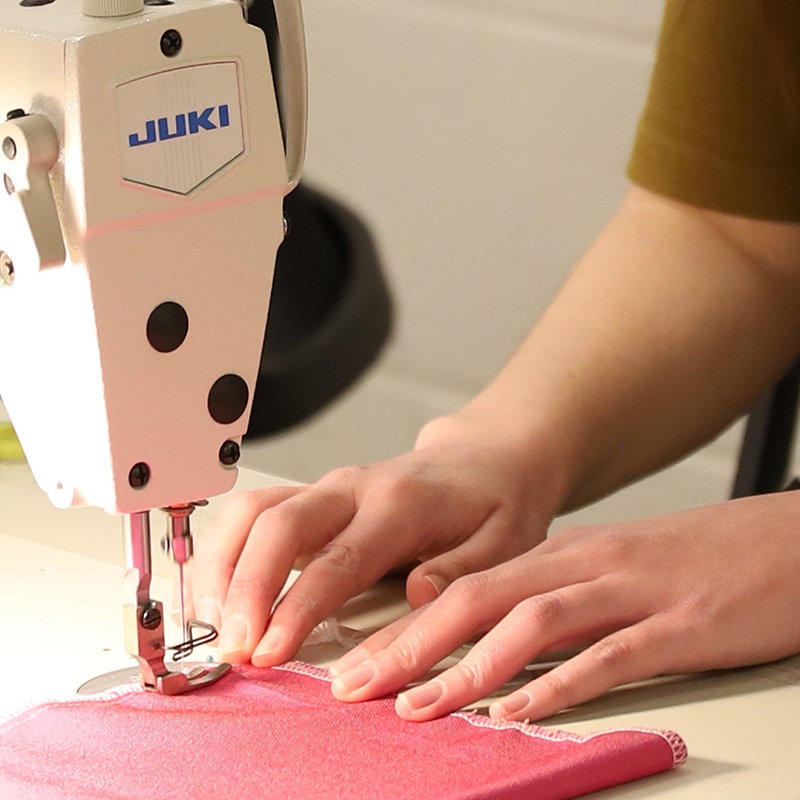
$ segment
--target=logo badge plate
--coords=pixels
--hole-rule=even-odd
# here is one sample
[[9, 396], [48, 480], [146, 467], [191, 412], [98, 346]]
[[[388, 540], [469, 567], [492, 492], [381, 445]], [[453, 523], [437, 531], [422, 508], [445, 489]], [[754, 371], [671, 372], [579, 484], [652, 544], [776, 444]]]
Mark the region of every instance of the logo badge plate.
[[178, 68], [128, 82], [115, 88], [122, 177], [128, 181], [185, 195], [199, 186], [245, 152], [237, 65], [233, 61]]

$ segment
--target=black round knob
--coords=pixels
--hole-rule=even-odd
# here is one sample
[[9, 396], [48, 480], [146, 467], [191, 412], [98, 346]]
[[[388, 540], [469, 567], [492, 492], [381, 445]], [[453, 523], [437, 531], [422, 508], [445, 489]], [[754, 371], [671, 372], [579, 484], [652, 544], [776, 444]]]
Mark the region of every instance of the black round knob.
[[188, 314], [182, 306], [175, 302], [169, 301], [160, 304], [150, 314], [147, 322], [146, 333], [149, 342], [154, 349], [163, 353], [171, 352], [177, 349], [183, 342], [188, 334], [189, 324]]
[[208, 410], [213, 419], [220, 424], [231, 424], [240, 418], [246, 409], [249, 397], [248, 387], [243, 378], [234, 374], [229, 374], [221, 377], [215, 381], [208, 395]]

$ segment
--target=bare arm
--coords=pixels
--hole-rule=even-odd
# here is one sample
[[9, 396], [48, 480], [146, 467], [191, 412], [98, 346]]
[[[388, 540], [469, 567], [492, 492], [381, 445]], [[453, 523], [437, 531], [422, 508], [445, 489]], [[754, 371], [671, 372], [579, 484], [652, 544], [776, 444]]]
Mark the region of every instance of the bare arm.
[[[397, 711], [410, 719], [428, 719], [489, 693], [539, 652], [568, 643], [596, 644], [492, 713], [522, 718], [543, 716], [620, 683], [667, 671], [745, 664], [794, 652], [800, 645], [800, 624], [783, 627], [800, 598], [794, 577], [797, 566], [796, 497], [766, 498], [621, 525], [565, 531], [543, 542], [553, 514], [592, 499], [664, 465], [707, 439], [750, 405], [762, 388], [780, 376], [800, 349], [800, 226], [733, 218], [676, 203], [633, 187], [611, 223], [580, 262], [557, 298], [497, 379], [463, 410], [425, 426], [412, 453], [378, 464], [336, 470], [311, 486], [249, 493], [234, 498], [197, 548], [193, 595], [200, 616], [221, 627], [224, 657], [265, 667], [291, 658], [313, 626], [396, 564], [419, 559], [406, 584], [413, 613], [368, 641], [333, 667], [335, 695], [356, 701], [399, 689], [469, 638], [489, 631], [463, 662], [432, 683], [401, 696]], [[305, 566], [302, 575], [270, 615], [270, 610], [293, 562]], [[754, 561], [751, 548], [765, 540], [771, 543]], [[755, 528], [761, 519], [769, 535]]]
[[800, 350], [800, 226], [752, 220], [696, 209], [633, 187], [613, 220], [585, 255], [550, 308], [497, 379], [462, 412], [492, 426], [504, 424], [510, 434], [525, 438], [532, 451], [541, 439], [556, 437], [560, 447], [552, 462], [562, 468], [560, 487], [565, 509], [586, 503], [668, 463], [703, 443], [751, 406], [758, 394], [783, 374]]
[[[633, 187], [617, 215], [582, 260], [550, 308], [497, 379], [457, 416], [435, 422], [420, 434], [421, 453], [462, 426], [492, 432], [500, 440], [521, 439], [531, 464], [530, 485], [544, 482], [566, 508], [584, 503], [659, 467], [699, 445], [752, 403], [758, 392], [781, 375], [800, 351], [800, 227], [735, 218], [680, 205]], [[541, 719], [621, 684], [660, 674], [740, 666], [780, 658], [800, 650], [800, 627], [793, 612], [800, 598], [795, 576], [800, 562], [800, 537], [797, 532], [798, 492], [743, 500], [631, 522], [565, 530], [513, 560], [455, 579], [438, 598], [379, 632], [331, 667], [335, 696], [354, 702], [402, 690], [410, 679], [423, 674], [463, 641], [486, 634], [455, 667], [400, 695], [395, 706], [403, 718], [421, 721], [452, 711], [497, 689], [540, 653], [582, 644], [586, 649], [490, 708], [493, 718]], [[543, 449], [553, 470], [543, 473], [538, 456]]]

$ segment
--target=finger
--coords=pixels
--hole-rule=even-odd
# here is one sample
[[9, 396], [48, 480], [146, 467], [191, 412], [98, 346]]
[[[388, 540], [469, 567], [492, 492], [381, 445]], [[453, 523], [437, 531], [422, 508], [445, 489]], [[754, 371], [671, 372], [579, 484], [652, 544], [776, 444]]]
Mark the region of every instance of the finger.
[[613, 633], [521, 689], [502, 699], [491, 704], [489, 711], [491, 717], [496, 719], [539, 720], [592, 699], [617, 686], [645, 679], [669, 671], [669, 666], [664, 659], [664, 653], [675, 652], [674, 648], [680, 646], [673, 631], [655, 616], [636, 624]]
[[[476, 634], [490, 629], [532, 591], [536, 592], [535, 577], [530, 567], [531, 557], [527, 555], [486, 571], [465, 576], [457, 580], [398, 636], [392, 644], [369, 660], [339, 676], [331, 688], [339, 699], [357, 701], [379, 696], [400, 688], [409, 681], [422, 675]], [[565, 582], [570, 585], [576, 581], [555, 577], [575, 567], [565, 563], [560, 569], [553, 559], [537, 559], [545, 592], [557, 588]]]
[[391, 506], [373, 505], [362, 505], [348, 527], [317, 554], [274, 610], [266, 637], [258, 646], [252, 662], [258, 666], [269, 666], [291, 658], [317, 623], [332, 613], [347, 600], [361, 592], [376, 581], [394, 565], [407, 558], [414, 541], [408, 536], [408, 522], [403, 516], [392, 512]]
[[193, 606], [199, 619], [220, 629], [222, 618], [222, 610], [230, 581], [248, 536], [256, 520], [263, 511], [303, 491], [305, 487], [275, 487], [270, 489], [248, 492], [234, 493], [227, 498], [219, 515], [196, 539], [193, 563], [192, 592]]
[[330, 675], [335, 678], [351, 669], [384, 649], [394, 642], [399, 636], [428, 606], [423, 606], [408, 613], [377, 631], [332, 664], [328, 668]]
[[[424, 674], [474, 635], [499, 620], [516, 599], [494, 596], [489, 588], [493, 580], [486, 572], [462, 578], [451, 585], [435, 602], [419, 609], [419, 615], [407, 622], [403, 620], [384, 638], [388, 640], [383, 648], [376, 649], [377, 642], [370, 645], [370, 655], [358, 664], [352, 655], [331, 686], [334, 696], [341, 700], [358, 701], [387, 694]], [[496, 619], [489, 620], [490, 606], [495, 609]], [[483, 608], [477, 601], [482, 598]]]
[[489, 694], [512, 678], [536, 656], [555, 642], [562, 641], [572, 634], [583, 634], [608, 625], [610, 619], [628, 618], [632, 612], [627, 608], [631, 603], [622, 587], [610, 585], [600, 589], [594, 582], [574, 585], [545, 594], [529, 597], [518, 604], [453, 667], [427, 683], [402, 693], [396, 701], [396, 710], [401, 717], [414, 721], [429, 720], [460, 708]]
[[409, 604], [414, 608], [432, 601], [457, 579], [469, 574], [489, 569], [520, 554], [520, 547], [508, 535], [508, 522], [495, 513], [490, 515], [471, 537], [463, 543], [443, 554], [425, 561], [411, 572], [406, 582], [406, 593]]
[[220, 656], [236, 664], [249, 659], [264, 632], [273, 606], [285, 583], [299, 551], [304, 548], [319, 549], [349, 523], [355, 511], [352, 498], [348, 493], [327, 491], [310, 488], [262, 512], [254, 522], [229, 584], [224, 606], [222, 632], [220, 639]]

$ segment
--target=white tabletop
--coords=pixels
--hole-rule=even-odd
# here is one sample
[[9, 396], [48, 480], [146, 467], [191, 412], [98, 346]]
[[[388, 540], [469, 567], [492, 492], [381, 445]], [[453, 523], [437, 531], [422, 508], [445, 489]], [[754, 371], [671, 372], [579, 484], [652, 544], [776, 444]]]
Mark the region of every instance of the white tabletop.
[[[122, 542], [120, 521], [94, 509], [61, 511], [51, 508], [24, 465], [0, 464], [0, 687], [0, 716], [31, 702], [70, 695], [85, 679], [132, 664], [123, 647], [121, 617], [122, 579]], [[775, 800], [800, 798], [800, 723], [800, 657], [774, 665], [716, 675], [698, 676], [626, 688], [556, 718], [551, 724], [579, 733], [619, 726], [670, 728], [684, 736], [691, 757], [685, 766], [666, 774], [594, 795], [599, 798], [675, 798], [705, 800], [763, 797]], [[395, 615], [403, 608], [396, 582], [353, 601], [341, 617], [350, 627], [366, 626]], [[154, 554], [153, 595], [170, 605], [173, 568], [164, 556]], [[239, 486], [251, 487], [276, 483], [277, 479], [242, 470]], [[332, 654], [321, 648], [301, 654], [304, 659], [321, 662]], [[218, 510], [219, 501], [198, 512], [199, 528]], [[179, 630], [169, 621], [168, 638], [177, 640]]]

